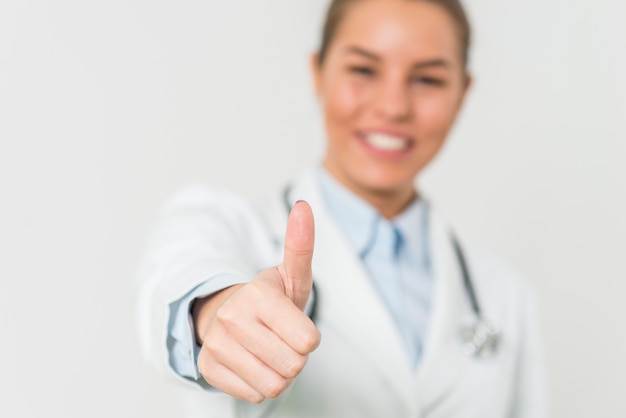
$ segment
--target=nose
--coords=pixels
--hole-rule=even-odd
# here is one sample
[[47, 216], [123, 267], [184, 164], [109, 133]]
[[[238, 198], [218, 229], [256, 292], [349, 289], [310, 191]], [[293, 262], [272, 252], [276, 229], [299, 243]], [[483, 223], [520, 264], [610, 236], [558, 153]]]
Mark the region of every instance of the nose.
[[404, 80], [397, 78], [389, 78], [380, 83], [376, 96], [375, 103], [375, 109], [379, 116], [392, 121], [401, 121], [406, 119], [410, 116], [411, 110], [411, 104], [409, 94], [409, 89]]

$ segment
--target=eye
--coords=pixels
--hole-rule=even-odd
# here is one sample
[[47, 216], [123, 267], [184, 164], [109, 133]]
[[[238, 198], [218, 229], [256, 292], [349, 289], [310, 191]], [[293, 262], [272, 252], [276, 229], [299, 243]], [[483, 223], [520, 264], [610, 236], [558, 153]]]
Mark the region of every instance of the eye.
[[375, 75], [375, 72], [373, 68], [366, 66], [350, 66], [349, 68], [349, 72], [354, 74], [363, 76], [370, 77]]
[[436, 87], [440, 87], [445, 86], [446, 82], [444, 79], [436, 77], [426, 76], [421, 76], [417, 77], [413, 77], [413, 82], [416, 84]]

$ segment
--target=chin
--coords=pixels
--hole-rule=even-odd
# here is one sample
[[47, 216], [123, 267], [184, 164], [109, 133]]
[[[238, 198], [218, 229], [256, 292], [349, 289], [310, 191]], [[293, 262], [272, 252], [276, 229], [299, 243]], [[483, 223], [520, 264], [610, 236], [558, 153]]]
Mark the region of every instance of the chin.
[[412, 173], [393, 171], [386, 169], [372, 169], [374, 170], [369, 170], [360, 177], [359, 182], [369, 189], [376, 190], [380, 192], [395, 193], [413, 188], [414, 186], [415, 175]]
[[363, 188], [377, 194], [386, 195], [394, 195], [400, 193], [405, 193], [409, 190], [414, 189], [414, 176], [405, 174], [389, 173], [371, 173], [367, 176], [362, 177], [356, 181]]

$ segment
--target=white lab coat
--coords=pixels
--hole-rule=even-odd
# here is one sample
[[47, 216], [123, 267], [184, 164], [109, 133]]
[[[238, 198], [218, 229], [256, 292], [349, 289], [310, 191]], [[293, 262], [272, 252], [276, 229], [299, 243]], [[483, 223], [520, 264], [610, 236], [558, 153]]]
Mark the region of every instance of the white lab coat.
[[209, 277], [226, 272], [240, 272], [252, 278], [259, 270], [280, 263], [287, 214], [282, 195], [264, 207], [254, 207], [232, 194], [202, 186], [193, 187], [175, 197], [166, 208], [142, 267], [139, 312], [140, 333], [145, 354], [159, 370], [188, 387], [184, 393], [187, 416], [197, 418], [217, 417], [221, 418], [254, 416], [347, 418], [351, 417], [506, 418], [542, 418], [548, 416], [538, 324], [533, 297], [526, 284], [514, 272], [486, 255], [464, 247], [476, 291], [485, 316], [503, 329], [500, 348], [494, 358], [482, 359], [471, 358], [462, 353], [459, 329], [474, 319], [445, 222], [435, 213], [431, 213], [431, 236], [435, 290], [432, 317], [421, 364], [416, 372], [412, 370], [400, 336], [386, 307], [372, 286], [362, 264], [347, 243], [323, 203], [312, 171], [292, 183], [291, 200], [304, 199], [311, 204], [315, 218], [316, 239], [312, 269], [318, 293], [317, 325], [323, 337], [319, 348], [310, 355], [309, 361], [290, 389], [276, 400], [269, 400], [260, 405], [250, 405], [223, 394], [200, 389], [197, 384], [178, 377], [169, 367], [166, 343], [169, 304]]

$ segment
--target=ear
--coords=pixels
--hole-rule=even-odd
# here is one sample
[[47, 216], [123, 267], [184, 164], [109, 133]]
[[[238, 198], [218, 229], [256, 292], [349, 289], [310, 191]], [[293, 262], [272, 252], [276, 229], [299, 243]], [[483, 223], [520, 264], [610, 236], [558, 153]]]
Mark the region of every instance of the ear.
[[315, 51], [317, 52], [312, 53], [310, 59], [310, 65], [311, 73], [314, 85], [314, 90], [317, 97], [321, 99], [322, 85], [322, 81], [321, 69], [319, 63], [319, 52]]

